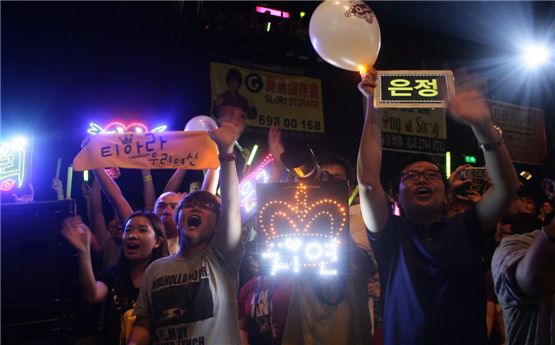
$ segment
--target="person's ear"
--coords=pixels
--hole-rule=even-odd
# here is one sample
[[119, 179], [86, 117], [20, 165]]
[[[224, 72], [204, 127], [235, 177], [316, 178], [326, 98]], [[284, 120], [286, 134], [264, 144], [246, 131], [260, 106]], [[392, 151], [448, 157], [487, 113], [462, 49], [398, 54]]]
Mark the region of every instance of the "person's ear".
[[156, 236], [155, 244], [154, 245], [154, 249], [156, 249], [161, 246], [163, 242], [163, 238], [159, 236]]
[[555, 198], [555, 181], [551, 179], [547, 178], [545, 178], [542, 182], [542, 187], [546, 196], [551, 200], [554, 200]]

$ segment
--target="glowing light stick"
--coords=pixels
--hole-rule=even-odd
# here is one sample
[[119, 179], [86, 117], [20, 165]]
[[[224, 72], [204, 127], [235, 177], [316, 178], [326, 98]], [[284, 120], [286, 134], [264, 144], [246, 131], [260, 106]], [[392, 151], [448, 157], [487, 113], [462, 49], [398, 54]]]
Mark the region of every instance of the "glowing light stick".
[[354, 189], [350, 197], [349, 198], [349, 206], [352, 205], [353, 201], [355, 200], [359, 193], [359, 189], [358, 184], [357, 184]]
[[70, 166], [68, 166], [67, 182], [66, 189], [66, 199], [70, 199], [71, 197], [71, 188], [72, 184], [73, 168], [71, 164]]
[[56, 172], [55, 177], [57, 179], [59, 178], [61, 165], [61, 157], [58, 157], [57, 162]]
[[253, 147], [253, 148], [246, 164], [246, 165], [250, 166], [251, 165], [258, 148], [258, 145], [255, 144]]
[[83, 173], [83, 180], [84, 182], [88, 182], [89, 180], [89, 172], [88, 170], [84, 170]]

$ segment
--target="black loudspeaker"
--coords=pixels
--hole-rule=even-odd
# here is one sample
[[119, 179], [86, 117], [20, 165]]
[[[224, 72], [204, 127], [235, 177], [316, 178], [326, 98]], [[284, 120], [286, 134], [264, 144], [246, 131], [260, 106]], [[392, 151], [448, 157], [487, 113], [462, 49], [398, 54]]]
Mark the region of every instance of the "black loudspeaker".
[[69, 344], [71, 338], [72, 318], [76, 281], [76, 259], [73, 249], [60, 235], [63, 219], [76, 215], [76, 204], [74, 200], [63, 200], [61, 201], [37, 202], [22, 204], [5, 204], [1, 206], [1, 274], [2, 344], [24, 344], [28, 345]]

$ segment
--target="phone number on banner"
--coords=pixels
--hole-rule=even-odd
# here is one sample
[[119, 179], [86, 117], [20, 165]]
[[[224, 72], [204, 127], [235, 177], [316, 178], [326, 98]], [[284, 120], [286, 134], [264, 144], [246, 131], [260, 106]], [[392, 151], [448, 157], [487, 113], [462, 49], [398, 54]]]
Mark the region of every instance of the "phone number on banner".
[[295, 130], [311, 132], [323, 132], [323, 123], [319, 120], [306, 120], [304, 119], [300, 120], [292, 118], [280, 116], [272, 116], [268, 115], [260, 114], [257, 120], [257, 124], [262, 127], [268, 127], [274, 126], [283, 129]]

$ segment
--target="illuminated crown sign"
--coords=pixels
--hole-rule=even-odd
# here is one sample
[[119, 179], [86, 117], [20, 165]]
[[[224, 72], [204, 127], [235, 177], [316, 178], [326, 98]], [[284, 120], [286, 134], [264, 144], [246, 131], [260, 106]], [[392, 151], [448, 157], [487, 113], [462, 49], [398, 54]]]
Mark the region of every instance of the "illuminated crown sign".
[[291, 271], [295, 272], [317, 270], [322, 274], [337, 274], [335, 266], [339, 258], [340, 235], [348, 226], [348, 211], [346, 199], [347, 192], [345, 183], [326, 182], [317, 184], [267, 184], [257, 185], [257, 197], [259, 201], [258, 224], [266, 245], [263, 257], [271, 261], [272, 267], [272, 274], [282, 271]]

